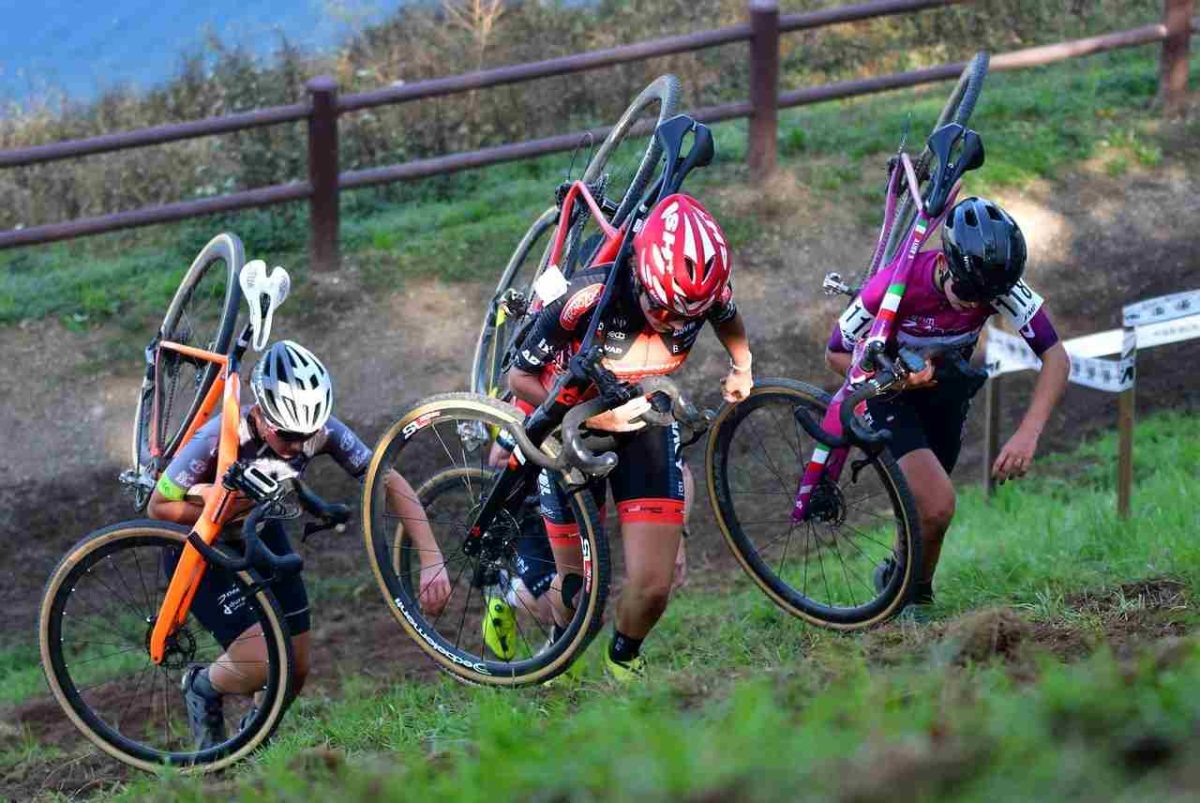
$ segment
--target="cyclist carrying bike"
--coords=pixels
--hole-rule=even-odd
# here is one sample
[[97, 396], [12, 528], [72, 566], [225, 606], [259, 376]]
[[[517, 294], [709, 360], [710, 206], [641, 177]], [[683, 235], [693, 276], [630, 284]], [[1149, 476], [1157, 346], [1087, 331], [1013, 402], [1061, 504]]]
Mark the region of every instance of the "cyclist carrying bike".
[[[1022, 280], [1026, 259], [1026, 244], [1018, 224], [995, 203], [974, 197], [959, 201], [948, 214], [942, 235], [943, 251], [924, 251], [916, 256], [896, 318], [898, 344], [926, 356], [925, 369], [908, 377], [900, 394], [868, 400], [868, 420], [875, 426], [892, 430], [889, 447], [912, 491], [920, 520], [924, 560], [910, 609], [914, 618], [925, 618], [934, 599], [932, 583], [944, 538], [955, 513], [955, 492], [949, 475], [957, 461], [970, 400], [984, 382], [985, 374], [966, 365], [988, 318], [998, 312], [1014, 327], [1043, 362], [1030, 404], [1018, 428], [1002, 449], [990, 470], [999, 482], [1024, 476], [1031, 466], [1041, 432], [1066, 387], [1070, 361], [1039, 295]], [[867, 331], [884, 298], [892, 275], [885, 269], [874, 276], [834, 326], [826, 352], [826, 364], [843, 376], [850, 368], [854, 343]], [[883, 588], [894, 565], [888, 560], [876, 570], [876, 585]]]
[[[727, 241], [716, 221], [697, 200], [683, 193], [666, 197], [651, 210], [634, 239], [633, 263], [619, 271], [611, 300], [603, 310], [595, 339], [603, 347], [603, 366], [624, 382], [673, 372], [683, 364], [706, 321], [710, 322], [730, 357], [730, 371], [722, 381], [722, 396], [731, 403], [745, 398], [752, 386], [751, 354], [743, 322], [734, 303], [730, 282], [731, 262]], [[619, 462], [608, 478], [622, 527], [627, 578], [617, 610], [613, 636], [605, 655], [608, 671], [620, 682], [633, 681], [645, 673], [640, 646], [667, 607], [684, 520], [684, 478], [678, 426], [648, 427], [637, 419], [651, 404], [642, 397], [587, 420], [588, 429], [616, 434]], [[535, 406], [542, 403], [589, 328], [610, 266], [600, 265], [576, 274], [563, 295], [547, 301], [518, 350], [507, 384], [517, 398]], [[582, 564], [579, 529], [559, 488], [544, 472], [539, 483], [541, 508], [561, 581], [551, 593], [558, 625], [570, 621], [569, 612], [582, 579], [560, 569]], [[600, 507], [604, 507], [605, 481], [595, 480], [591, 490]], [[561, 400], [572, 405], [583, 398]]]
[[[348, 426], [332, 415], [333, 385], [326, 367], [310, 350], [286, 339], [270, 347], [254, 368], [250, 382], [256, 402], [243, 408], [239, 427], [239, 462], [256, 467], [279, 481], [300, 477], [315, 456], [327, 454], [349, 475], [362, 481], [371, 459], [371, 451]], [[266, 647], [259, 626], [254, 623], [240, 587], [223, 568], [208, 566], [190, 610], [226, 651], [209, 666], [193, 665], [182, 677], [191, 728], [201, 750], [226, 740], [222, 701], [224, 695], [253, 695], [265, 683]], [[163, 472], [150, 499], [148, 511], [152, 518], [190, 525], [201, 515], [206, 495], [220, 488], [216, 473], [220, 418], [211, 419], [183, 446]], [[387, 477], [388, 502], [422, 550], [422, 606], [436, 614], [444, 605], [451, 589], [441, 555], [414, 491], [394, 470]], [[295, 691], [300, 692], [308, 672], [310, 615], [306, 589], [300, 574], [277, 579], [272, 586], [291, 631], [295, 661]], [[279, 518], [266, 520], [259, 537], [277, 555], [294, 552]], [[243, 512], [248, 512], [254, 503], [245, 499]]]

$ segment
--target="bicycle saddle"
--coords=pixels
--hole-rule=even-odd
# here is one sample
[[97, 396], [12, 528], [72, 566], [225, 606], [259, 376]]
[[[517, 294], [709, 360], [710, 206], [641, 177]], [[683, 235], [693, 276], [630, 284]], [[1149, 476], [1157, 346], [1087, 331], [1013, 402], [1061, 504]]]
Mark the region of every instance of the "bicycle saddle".
[[285, 268], [276, 266], [269, 274], [264, 260], [254, 260], [245, 264], [239, 275], [239, 283], [250, 310], [250, 320], [253, 333], [252, 344], [255, 351], [262, 352], [268, 343], [274, 311], [282, 304], [290, 290], [290, 277]]
[[978, 133], [952, 122], [934, 131], [926, 142], [936, 158], [938, 165], [931, 178], [929, 194], [925, 202], [925, 212], [934, 219], [942, 213], [950, 193], [956, 182], [967, 172], [981, 167], [984, 163], [985, 155], [981, 138]]

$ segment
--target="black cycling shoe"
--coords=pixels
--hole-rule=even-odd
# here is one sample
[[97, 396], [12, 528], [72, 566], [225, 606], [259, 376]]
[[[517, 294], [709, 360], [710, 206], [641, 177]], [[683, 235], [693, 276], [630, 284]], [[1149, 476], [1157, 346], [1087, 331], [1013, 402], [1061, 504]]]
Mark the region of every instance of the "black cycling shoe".
[[252, 705], [239, 720], [238, 725], [238, 733], [244, 731], [249, 725], [254, 716], [257, 714], [259, 709], [257, 705]]
[[885, 589], [890, 581], [892, 575], [896, 568], [896, 564], [894, 558], [889, 557], [875, 567], [873, 574], [873, 581], [875, 589], [877, 593], [882, 593]]
[[224, 718], [222, 697], [218, 692], [214, 697], [195, 688], [195, 680], [206, 667], [199, 665], [193, 665], [184, 673], [181, 685], [188, 714], [189, 726], [196, 741], [195, 750], [206, 750], [224, 742], [228, 739]]

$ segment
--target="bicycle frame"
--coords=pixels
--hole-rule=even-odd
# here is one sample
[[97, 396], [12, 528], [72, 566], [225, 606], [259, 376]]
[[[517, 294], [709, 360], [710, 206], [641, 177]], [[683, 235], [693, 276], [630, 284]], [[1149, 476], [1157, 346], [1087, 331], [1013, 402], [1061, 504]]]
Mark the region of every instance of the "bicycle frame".
[[[167, 341], [159, 343], [159, 348], [220, 366], [221, 372], [208, 391], [200, 409], [185, 433], [183, 444], [188, 441], [219, 407], [221, 426], [218, 445], [217, 478], [222, 477], [237, 458], [239, 445], [238, 428], [240, 417], [240, 378], [238, 372], [238, 359], [242, 338], [227, 355]], [[168, 641], [185, 621], [208, 562], [191, 544], [185, 544], [180, 559], [172, 576], [154, 624], [148, 647], [151, 659], [157, 665], [164, 660]], [[216, 541], [223, 527], [232, 517], [233, 505], [241, 495], [216, 483], [192, 529], [206, 544], [211, 545]]]
[[[606, 290], [596, 309], [601, 310], [614, 283], [621, 253], [628, 244], [628, 225], [616, 229], [606, 220], [599, 205], [584, 182], [576, 180], [571, 186], [563, 201], [549, 260], [550, 267], [558, 265], [571, 226], [572, 212], [577, 199], [582, 198], [605, 238], [589, 267], [612, 261], [613, 266], [606, 282]], [[468, 544], [478, 544], [485, 529], [484, 523], [490, 523], [501, 509], [522, 496], [527, 482], [540, 470], [533, 462], [526, 462], [518, 447], [514, 450], [503, 473], [496, 482], [469, 529]], [[579, 399], [590, 382], [568, 371], [557, 383], [546, 401], [530, 415], [525, 430], [532, 443], [539, 447]], [[585, 349], [595, 332], [600, 316], [595, 315], [584, 341]], [[585, 587], [591, 583], [590, 562], [585, 555]]]
[[[635, 206], [634, 211], [620, 228], [611, 225], [585, 183], [574, 181], [564, 199], [549, 260], [550, 265], [557, 266], [572, 222], [572, 212], [577, 199], [581, 197], [605, 238], [589, 263], [589, 267], [612, 262], [602, 293], [594, 309], [591, 322], [567, 371], [557, 380], [548, 397], [525, 421], [524, 433], [531, 445], [538, 448], [596, 382], [588, 357], [605, 308], [610, 300], [623, 265], [632, 248], [632, 235], [639, 215], [663, 197], [678, 190], [691, 169], [709, 164], [715, 152], [710, 130], [684, 114], [659, 124], [654, 134], [663, 147], [665, 164], [662, 174]], [[518, 449], [513, 450], [506, 467], [471, 522], [463, 549], [469, 555], [477, 554], [485, 548], [485, 530], [501, 509], [518, 503], [529, 482], [540, 469]], [[584, 588], [591, 584], [590, 556], [584, 554]], [[681, 154], [682, 142], [689, 132], [694, 136], [687, 156]]]
[[[851, 367], [843, 384], [831, 400], [821, 424], [823, 430], [836, 437], [842, 437], [841, 409], [842, 403], [852, 388], [874, 376], [875, 368], [864, 364], [864, 356], [881, 350], [892, 340], [896, 315], [904, 296], [909, 275], [916, 256], [926, 241], [938, 228], [953, 205], [961, 186], [961, 180], [955, 181], [938, 216], [929, 216], [922, 201], [915, 170], [907, 153], [901, 153], [899, 162], [889, 178], [883, 223], [871, 265], [875, 266], [881, 257], [895, 220], [897, 208], [897, 188], [902, 175], [918, 211], [912, 226], [891, 264], [883, 269], [892, 271], [892, 278], [867, 336], [859, 339], [854, 348]], [[807, 519], [813, 491], [824, 478], [837, 483], [849, 454], [849, 447], [835, 448], [819, 443], [814, 450], [799, 483], [791, 518], [794, 525]], [[866, 401], [855, 413], [861, 413]]]

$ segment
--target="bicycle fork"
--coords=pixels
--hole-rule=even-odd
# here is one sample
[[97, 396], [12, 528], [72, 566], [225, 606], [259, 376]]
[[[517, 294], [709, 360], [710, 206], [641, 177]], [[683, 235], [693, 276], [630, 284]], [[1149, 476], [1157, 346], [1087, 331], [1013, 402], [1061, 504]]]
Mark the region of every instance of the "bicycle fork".
[[[797, 524], [806, 521], [811, 512], [810, 505], [813, 492], [817, 485], [824, 480], [836, 483], [840, 477], [849, 454], [849, 449], [845, 447], [837, 448], [818, 443], [800, 479], [791, 516], [791, 524]], [[836, 436], [841, 436], [842, 432], [840, 413], [845, 386], [833, 398], [821, 423], [822, 429]]]

